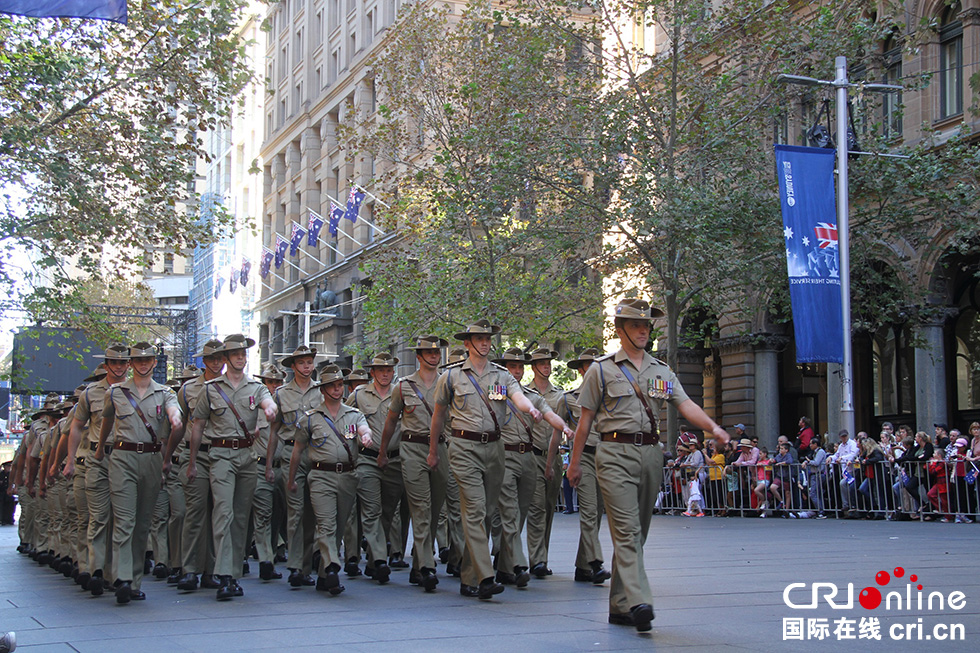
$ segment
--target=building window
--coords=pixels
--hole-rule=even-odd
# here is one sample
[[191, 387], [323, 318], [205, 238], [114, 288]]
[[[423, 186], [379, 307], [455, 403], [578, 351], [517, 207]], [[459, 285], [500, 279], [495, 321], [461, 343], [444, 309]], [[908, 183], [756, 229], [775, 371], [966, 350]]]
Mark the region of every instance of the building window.
[[164, 274], [173, 274], [174, 270], [174, 254], [170, 252], [165, 252], [163, 259], [163, 268]]
[[785, 113], [780, 113], [774, 118], [773, 127], [773, 140], [775, 144], [788, 144], [788, 115]]
[[908, 327], [898, 325], [887, 325], [878, 329], [873, 336], [872, 343], [873, 366], [872, 371], [873, 393], [874, 416], [892, 416], [911, 413], [915, 405], [914, 350], [909, 344], [911, 338]]
[[294, 66], [299, 64], [303, 59], [303, 30], [301, 29], [296, 31], [295, 35], [294, 50], [294, 58], [293, 62]]
[[954, 334], [955, 338], [955, 366], [957, 398], [957, 410], [963, 411], [980, 409], [980, 282], [974, 277], [968, 281], [957, 302], [960, 312], [955, 322]]
[[[897, 138], [902, 136], [902, 119], [901, 110], [902, 96], [901, 92], [890, 92], [884, 94], [882, 107], [883, 111], [883, 129], [885, 138]], [[902, 50], [901, 45], [895, 37], [889, 37], [884, 43], [884, 59], [885, 71], [883, 83], [890, 85], [902, 85]]]
[[946, 118], [961, 114], [963, 110], [962, 100], [963, 94], [962, 23], [959, 19], [960, 5], [957, 3], [944, 10], [939, 34], [940, 40], [940, 118]]

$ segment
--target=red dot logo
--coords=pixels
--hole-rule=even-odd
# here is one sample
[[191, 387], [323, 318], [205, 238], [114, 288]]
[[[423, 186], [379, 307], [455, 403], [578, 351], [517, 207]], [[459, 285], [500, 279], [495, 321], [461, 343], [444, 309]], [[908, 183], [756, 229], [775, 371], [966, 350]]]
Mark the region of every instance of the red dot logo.
[[923, 585], [919, 584], [918, 586], [917, 584], [917, 589], [921, 591], [923, 589]]
[[913, 583], [917, 581], [917, 575], [913, 574], [910, 577], [910, 582], [914, 582]]
[[894, 576], [897, 578], [901, 578], [904, 574], [905, 570], [901, 567], [896, 567], [894, 570]]
[[882, 586], [886, 585], [890, 582], [890, 578], [889, 574], [885, 571], [879, 571], [876, 575], [875, 579], [878, 585], [882, 585]]
[[864, 609], [872, 610], [878, 607], [881, 603], [882, 599], [880, 591], [873, 587], [866, 587], [859, 593], [859, 602]]

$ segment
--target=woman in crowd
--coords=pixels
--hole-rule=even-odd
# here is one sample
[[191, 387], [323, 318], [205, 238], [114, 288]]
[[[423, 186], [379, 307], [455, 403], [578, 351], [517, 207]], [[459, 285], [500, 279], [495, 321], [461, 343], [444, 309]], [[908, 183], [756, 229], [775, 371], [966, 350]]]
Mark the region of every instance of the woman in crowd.
[[[934, 449], [929, 437], [925, 432], [920, 431], [913, 437], [903, 442], [904, 453], [898, 456], [892, 457], [897, 469], [897, 477], [892, 487], [896, 502], [896, 506], [900, 508], [907, 500], [911, 500], [913, 511], [912, 519], [918, 519], [922, 508], [920, 489], [925, 483], [926, 464], [931, 460]], [[898, 509], [888, 517], [893, 521], [902, 518], [902, 509]]]
[[880, 513], [886, 509], [883, 483], [884, 477], [881, 463], [886, 459], [879, 443], [869, 437], [861, 441], [861, 453], [859, 457], [864, 477], [858, 489], [868, 500], [870, 508], [867, 519], [883, 519], [884, 515]]
[[814, 510], [812, 514], [800, 512], [797, 517], [804, 518], [812, 516], [818, 519], [827, 519], [824, 510], [824, 499], [823, 494], [826, 483], [827, 461], [827, 452], [822, 448], [820, 437], [815, 435], [810, 441], [809, 445], [810, 455], [802, 464], [804, 470], [807, 475], [809, 494], [811, 505]]
[[965, 513], [969, 508], [967, 474], [970, 464], [967, 459], [969, 452], [968, 442], [966, 438], [961, 437], [954, 441], [955, 452], [950, 461], [952, 468], [950, 478], [952, 487], [950, 488], [951, 494], [955, 492], [950, 498], [954, 503], [953, 508], [956, 513], [955, 523], [974, 523]]

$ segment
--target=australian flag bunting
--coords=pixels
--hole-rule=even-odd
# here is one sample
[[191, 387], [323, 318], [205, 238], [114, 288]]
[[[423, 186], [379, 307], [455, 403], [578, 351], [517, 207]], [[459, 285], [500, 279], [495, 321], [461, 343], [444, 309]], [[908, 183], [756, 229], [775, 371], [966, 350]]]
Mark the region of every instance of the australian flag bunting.
[[294, 222], [292, 224], [292, 230], [290, 240], [290, 246], [289, 250], [290, 256], [296, 256], [304, 238], [307, 236], [307, 232], [298, 223]]
[[836, 220], [834, 179], [835, 151], [830, 149], [776, 145], [777, 172], [782, 209], [784, 238], [798, 363], [823, 362], [841, 363], [843, 359], [841, 291], [839, 273], [839, 252]]
[[237, 289], [239, 278], [239, 271], [233, 267], [232, 267], [230, 271], [229, 280], [229, 293], [234, 294]]
[[324, 220], [320, 215], [312, 211], [309, 212], [308, 229], [308, 246], [317, 246], [319, 234], [324, 224]]
[[260, 277], [263, 279], [267, 278], [270, 272], [275, 255], [271, 250], [264, 248], [260, 262]]
[[213, 295], [214, 299], [218, 299], [221, 293], [224, 281], [224, 276], [216, 276], [214, 283], [214, 290]]
[[346, 204], [346, 209], [344, 216], [352, 222], [356, 222], [361, 205], [366, 194], [355, 187], [352, 188]]
[[332, 236], [336, 237], [340, 220], [344, 217], [345, 213], [344, 209], [331, 202], [329, 219], [328, 224], [328, 231]]
[[250, 271], [251, 267], [251, 263], [247, 257], [243, 257], [241, 262], [240, 279], [240, 283], [243, 288], [247, 286]]
[[281, 235], [277, 233], [276, 238], [275, 261], [275, 268], [280, 270], [285, 260], [286, 252], [290, 245], [290, 241], [285, 238]]
[[127, 4], [126, 0], [0, 0], [0, 13], [11, 14], [32, 17], [62, 17], [95, 19], [111, 21], [126, 24], [128, 19]]

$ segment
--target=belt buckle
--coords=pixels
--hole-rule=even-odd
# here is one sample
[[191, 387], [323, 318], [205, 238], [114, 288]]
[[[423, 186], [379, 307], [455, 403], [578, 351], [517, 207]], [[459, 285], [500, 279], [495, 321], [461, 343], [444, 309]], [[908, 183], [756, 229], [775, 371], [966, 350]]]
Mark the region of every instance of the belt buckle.
[[232, 447], [231, 445], [232, 450], [238, 450], [240, 447], [240, 440], [236, 437], [232, 442]]
[[491, 435], [487, 432], [483, 432], [480, 434], [480, 438], [479, 442], [483, 444], [487, 444], [489, 441], [489, 437]]
[[527, 451], [527, 447], [526, 443], [521, 442], [520, 444], [519, 442], [519, 447], [518, 452], [522, 454], [526, 453]]
[[638, 433], [633, 434], [633, 441], [634, 445], [639, 446], [643, 445], [643, 441], [644, 433], [640, 432], [636, 432]]
[[340, 473], [344, 471], [343, 469], [343, 465], [345, 465], [341, 462], [337, 462], [336, 465], [335, 472]]
[[136, 446], [136, 452], [139, 453], [144, 453], [144, 443], [142, 442], [138, 442]]

